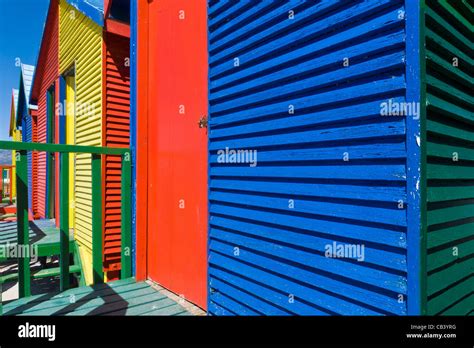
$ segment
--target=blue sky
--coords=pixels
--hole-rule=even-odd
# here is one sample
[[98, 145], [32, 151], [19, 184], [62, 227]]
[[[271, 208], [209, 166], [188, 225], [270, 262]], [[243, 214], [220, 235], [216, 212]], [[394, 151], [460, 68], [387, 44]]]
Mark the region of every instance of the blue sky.
[[8, 140], [9, 117], [10, 113], [11, 97], [11, 92], [12, 88], [19, 88], [20, 68], [14, 65], [16, 58], [20, 58], [21, 62], [35, 66], [38, 54], [49, 2], [49, 0], [0, 0], [0, 140]]

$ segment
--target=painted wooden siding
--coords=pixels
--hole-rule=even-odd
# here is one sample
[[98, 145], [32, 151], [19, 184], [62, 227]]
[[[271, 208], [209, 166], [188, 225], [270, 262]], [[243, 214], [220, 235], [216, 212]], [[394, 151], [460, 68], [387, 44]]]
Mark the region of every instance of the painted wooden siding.
[[[38, 157], [39, 153], [35, 151], [31, 154], [32, 158], [32, 180], [31, 178], [32, 186], [32, 211], [34, 218], [39, 218], [38, 211]], [[36, 115], [36, 110], [35, 112], [35, 116], [31, 116], [32, 128], [32, 135], [31, 142], [38, 142], [38, 119]]]
[[427, 232], [427, 314], [458, 315], [473, 314], [474, 308], [474, 141], [474, 95], [473, 91], [474, 39], [472, 6], [469, 10], [468, 2], [454, 1], [438, 1], [428, 0], [427, 5], [426, 18], [426, 32], [427, 136], [428, 221]]
[[[61, 74], [75, 65], [76, 86], [75, 137], [75, 144], [101, 146], [102, 140], [102, 28], [68, 4], [64, 0], [60, 0], [59, 45], [59, 65]], [[84, 259], [82, 264], [90, 267], [85, 272], [86, 279], [89, 283], [92, 278], [91, 261], [92, 239], [91, 182], [91, 160], [90, 155], [77, 154], [75, 162], [75, 222], [74, 227], [76, 239], [81, 247], [81, 254]]]
[[[406, 121], [404, 117], [380, 117], [383, 102], [405, 102], [405, 25], [402, 0], [294, 2], [209, 1], [210, 120], [209, 143], [210, 172], [209, 313], [216, 315], [355, 314], [359, 315], [406, 314], [407, 275], [406, 254], [406, 210], [397, 204], [406, 200]], [[365, 262], [325, 257], [326, 245], [339, 244], [362, 244], [365, 248]], [[257, 165], [220, 163], [216, 151], [226, 149], [257, 150]], [[345, 58], [349, 58], [348, 66], [343, 65]]]
[[[16, 151], [12, 151], [12, 165], [14, 166], [12, 169], [12, 197], [16, 197], [17, 190], [16, 171]], [[15, 141], [21, 142], [22, 141], [21, 136], [21, 132], [22, 131], [14, 129], [13, 132], [12, 140]]]
[[[58, 76], [58, 38], [59, 34], [58, 15], [58, 0], [53, 0], [49, 10], [46, 26], [43, 35], [43, 40], [41, 46], [41, 55], [37, 68], [35, 80], [40, 80], [39, 94], [37, 102], [38, 108], [38, 142], [43, 143], [47, 143], [47, 94], [48, 90], [54, 83]], [[41, 151], [38, 155], [38, 170], [37, 179], [38, 195], [37, 212], [40, 217], [46, 218], [46, 196], [47, 164], [47, 154]], [[55, 98], [57, 103], [59, 98]]]
[[[21, 63], [21, 70], [20, 85], [18, 99], [18, 106], [16, 111], [18, 120], [21, 120], [22, 130], [25, 136], [25, 142], [33, 142], [33, 123], [32, 116], [35, 116], [37, 111], [35, 105], [29, 105], [32, 82], [35, 70], [34, 66]], [[33, 153], [29, 151], [27, 155], [28, 159], [28, 203], [29, 213], [32, 213], [33, 205]]]
[[[70, 228], [74, 228], [75, 224], [75, 171], [71, 170], [69, 174], [69, 222]], [[68, 107], [66, 113], [67, 122], [66, 123], [66, 144], [75, 144], [75, 109], [72, 107]], [[74, 103], [75, 97], [75, 76], [66, 76], [66, 105], [70, 105]], [[74, 155], [69, 157], [69, 164], [70, 168], [74, 168], [75, 164], [76, 156]]]
[[[46, 218], [46, 158], [47, 154], [44, 152], [39, 152], [36, 159], [37, 163], [36, 190], [37, 190], [36, 203], [36, 208], [35, 213], [41, 218]], [[45, 114], [42, 114], [43, 110], [41, 109], [39, 104], [37, 123], [38, 123], [37, 136], [37, 141], [42, 143], [46, 143], [46, 121]]]
[[[12, 89], [12, 103], [10, 112], [11, 112], [10, 118], [11, 120], [11, 136], [13, 141], [21, 141], [21, 130], [17, 129], [16, 122], [18, 103], [19, 89]], [[12, 171], [12, 193], [13, 197], [16, 197], [16, 187], [17, 189], [16, 182], [16, 151], [12, 151], [12, 158], [11, 156], [13, 166]]]
[[[104, 74], [105, 78], [104, 91], [104, 102], [103, 145], [111, 147], [129, 147], [130, 127], [130, 78], [129, 57], [130, 39], [109, 33], [104, 33]], [[121, 158], [116, 156], [105, 156], [103, 162], [103, 174], [104, 200], [103, 204], [104, 208], [104, 269], [111, 271], [116, 271], [120, 269], [121, 246], [120, 242], [121, 236]], [[113, 273], [108, 273], [108, 279], [114, 277]]]
[[[32, 206], [32, 153], [30, 150], [27, 155], [28, 169], [27, 167], [28, 177], [28, 207], [31, 212]], [[30, 116], [27, 116], [23, 118], [22, 125], [22, 132], [24, 135], [24, 139], [23, 141], [27, 142], [31, 142], [32, 140], [32, 120]]]

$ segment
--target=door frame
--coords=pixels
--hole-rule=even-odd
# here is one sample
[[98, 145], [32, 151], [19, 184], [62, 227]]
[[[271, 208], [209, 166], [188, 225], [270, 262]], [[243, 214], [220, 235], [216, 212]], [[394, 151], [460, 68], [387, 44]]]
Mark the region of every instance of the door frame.
[[[140, 205], [140, 209], [135, 208], [135, 249], [135, 257], [136, 261], [135, 272], [135, 276], [137, 280], [146, 280], [148, 276], [148, 199], [148, 94], [147, 90], [148, 80], [148, 31], [149, 8], [146, 2], [134, 0], [132, 7], [132, 24], [131, 40], [132, 58], [131, 85], [131, 102], [132, 106], [131, 117], [134, 121], [131, 125], [131, 134], [136, 134], [132, 140], [134, 177], [135, 181], [136, 191], [135, 204], [132, 206]], [[136, 180], [138, 172], [140, 175], [140, 180]], [[140, 49], [138, 53], [138, 43], [141, 43]]]
[[[132, 4], [131, 19], [131, 90], [131, 142], [133, 175], [132, 179], [136, 189], [136, 196], [132, 197], [133, 203], [132, 219], [133, 223], [132, 231], [135, 235], [132, 239], [135, 243], [133, 250], [135, 262], [134, 274], [136, 279], [140, 281], [149, 279], [148, 256], [149, 230], [148, 213], [149, 207], [148, 186], [150, 177], [148, 164], [149, 158], [149, 120], [150, 114], [148, 110], [149, 103], [148, 88], [149, 79], [148, 75], [150, 49], [148, 44], [150, 11], [148, 2], [133, 0]], [[206, 297], [209, 298], [208, 289], [206, 285]], [[205, 183], [208, 187], [208, 176]], [[207, 250], [208, 239], [206, 245], [206, 254]], [[206, 227], [208, 231], [208, 222]]]

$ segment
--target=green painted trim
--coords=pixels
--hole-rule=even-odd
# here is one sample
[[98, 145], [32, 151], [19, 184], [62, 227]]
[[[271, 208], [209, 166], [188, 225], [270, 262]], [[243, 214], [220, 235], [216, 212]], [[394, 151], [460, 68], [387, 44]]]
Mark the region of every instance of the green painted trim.
[[425, 316], [427, 312], [427, 196], [427, 116], [427, 84], [426, 61], [426, 16], [427, 8], [425, 0], [420, 0], [420, 52], [420, 125], [420, 211], [421, 215], [420, 220], [420, 278], [420, 314]]
[[121, 278], [124, 279], [131, 277], [131, 208], [130, 204], [131, 200], [131, 158], [130, 153], [127, 153], [122, 156], [122, 171], [121, 194], [121, 221], [122, 225], [121, 234]]
[[[38, 252], [37, 256], [40, 257], [60, 255], [60, 244], [56, 243], [40, 244], [34, 243], [33, 245], [37, 246], [38, 250]], [[16, 260], [16, 258], [5, 257], [1, 257], [3, 258], [0, 258], [0, 262], [11, 261]], [[71, 251], [74, 246], [74, 241], [70, 239], [69, 248]]]
[[[38, 256], [49, 256], [60, 255], [61, 247], [60, 248], [60, 243], [49, 243], [47, 244], [43, 244], [38, 246]], [[69, 247], [70, 251], [73, 246], [74, 241], [69, 239]]]
[[[32, 274], [32, 278], [35, 279], [40, 279], [50, 277], [54, 277], [60, 275], [61, 273], [60, 267], [55, 267], [57, 268], [53, 268], [43, 269]], [[16, 272], [2, 277], [0, 277], [0, 283], [4, 283], [16, 281], [18, 279], [18, 275]], [[81, 271], [80, 267], [76, 265], [71, 265], [69, 269], [69, 273], [72, 274], [76, 273], [80, 273]]]
[[54, 144], [26, 142], [0, 141], [0, 149], [5, 150], [28, 151], [60, 152], [65, 153], [88, 153], [98, 155], [122, 155], [131, 151], [127, 148], [114, 148], [106, 147], [88, 146], [76, 145]]
[[70, 248], [69, 241], [69, 153], [61, 153], [60, 158], [61, 163], [60, 178], [60, 251], [60, 267], [61, 271], [60, 278], [60, 287], [61, 291], [67, 290], [70, 286], [69, 281], [69, 253], [70, 255], [69, 246]]
[[80, 258], [78, 246], [76, 242], [74, 241], [73, 247], [74, 253], [74, 264], [79, 266], [81, 271], [79, 275], [79, 286], [84, 286], [86, 285], [85, 280], [83, 268], [81, 258]]
[[[24, 245], [29, 246], [29, 232], [28, 209], [28, 162], [27, 151], [22, 150], [17, 152], [16, 164], [17, 170], [16, 169], [17, 177], [17, 231], [18, 235], [17, 237], [18, 245]], [[31, 296], [31, 282], [30, 259], [29, 257], [18, 258], [19, 286], [19, 298]]]
[[[44, 269], [37, 272], [33, 274], [33, 278], [35, 279], [39, 279], [49, 277], [53, 277], [61, 274], [61, 272], [60, 268], [52, 268], [48, 269]], [[69, 268], [69, 274], [72, 274], [81, 272], [81, 270], [79, 266], [75, 265], [71, 265]]]
[[93, 283], [95, 284], [102, 283], [104, 279], [103, 268], [103, 257], [102, 214], [102, 193], [101, 170], [101, 156], [94, 154], [92, 156], [92, 251], [93, 273]]

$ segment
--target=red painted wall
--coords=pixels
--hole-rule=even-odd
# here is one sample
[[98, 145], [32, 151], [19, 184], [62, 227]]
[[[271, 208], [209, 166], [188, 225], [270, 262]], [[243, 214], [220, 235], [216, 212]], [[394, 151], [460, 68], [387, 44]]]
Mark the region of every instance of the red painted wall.
[[[38, 165], [39, 153], [35, 151], [32, 154], [32, 210], [34, 218], [37, 219], [41, 217], [38, 211]], [[32, 142], [38, 142], [38, 115], [37, 111], [31, 111], [32, 119]]]
[[[103, 65], [104, 69], [104, 92], [103, 145], [109, 147], [130, 147], [130, 69], [129, 64], [130, 42], [129, 38], [105, 32], [104, 33]], [[105, 156], [102, 163], [103, 169], [103, 208], [104, 234], [103, 238], [104, 258], [104, 269], [109, 280], [118, 278], [120, 268], [121, 246], [121, 156]]]
[[[41, 44], [40, 53], [37, 65], [32, 92], [32, 99], [37, 101], [38, 108], [37, 117], [37, 141], [44, 144], [47, 140], [47, 90], [55, 83], [58, 76], [59, 65], [58, 58], [58, 27], [58, 0], [51, 0], [44, 32]], [[33, 173], [35, 192], [33, 199], [34, 212], [37, 217], [44, 218], [46, 210], [46, 153], [41, 152], [37, 154], [35, 169]], [[58, 96], [54, 100], [59, 101]]]
[[[54, 189], [56, 193], [55, 196], [55, 219], [56, 225], [59, 229], [60, 223], [60, 206], [59, 202], [60, 194], [60, 180], [59, 182], [60, 174], [60, 154], [55, 152], [55, 176]], [[55, 112], [54, 123], [55, 121], [55, 132], [54, 137], [55, 143], [60, 143], [60, 136], [59, 117], [59, 113]], [[58, 97], [55, 102], [58, 103], [59, 101], [59, 94], [60, 96], [59, 87], [59, 77], [57, 77], [55, 85], [55, 96]], [[55, 108], [56, 111], [56, 105]]]
[[138, 47], [138, 93], [137, 106], [138, 110], [137, 177], [137, 278], [149, 278], [201, 307], [206, 309], [207, 292], [207, 130], [198, 126], [199, 119], [207, 113], [207, 17], [205, 0], [165, 0], [150, 2], [139, 2]]

